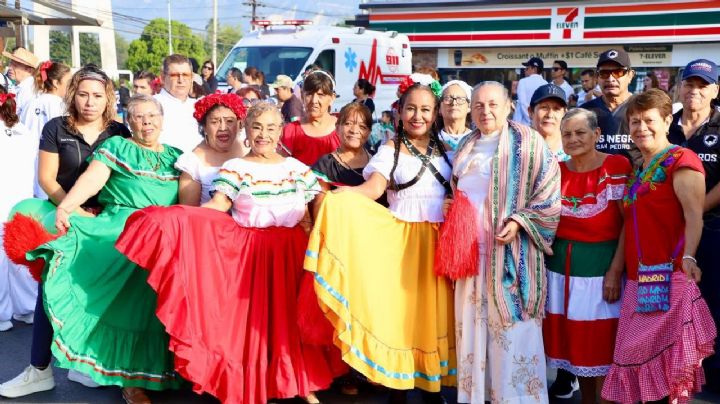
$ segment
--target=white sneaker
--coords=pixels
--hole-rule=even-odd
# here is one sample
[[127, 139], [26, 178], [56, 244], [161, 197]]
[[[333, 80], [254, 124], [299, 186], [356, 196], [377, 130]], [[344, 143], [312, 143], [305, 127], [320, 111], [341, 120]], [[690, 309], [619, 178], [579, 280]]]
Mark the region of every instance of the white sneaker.
[[55, 385], [52, 369], [50, 366], [43, 370], [38, 369], [30, 365], [20, 374], [11, 380], [1, 385], [0, 386], [0, 396], [11, 398], [22, 397], [34, 393], [53, 389]]
[[7, 331], [13, 328], [13, 323], [10, 321], [0, 321], [0, 332]]
[[33, 324], [34, 320], [34, 312], [31, 312], [31, 313], [23, 315], [19, 315], [17, 314], [13, 315], [13, 319], [17, 321], [23, 322], [27, 324]]
[[87, 375], [78, 371], [74, 370], [68, 370], [68, 380], [78, 383], [86, 387], [91, 388], [96, 388], [100, 386], [99, 384], [94, 381]]

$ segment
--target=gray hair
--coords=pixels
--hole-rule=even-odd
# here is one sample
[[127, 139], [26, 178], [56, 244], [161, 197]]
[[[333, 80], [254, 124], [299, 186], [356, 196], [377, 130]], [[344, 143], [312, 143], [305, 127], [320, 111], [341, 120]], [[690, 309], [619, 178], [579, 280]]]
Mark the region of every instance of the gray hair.
[[562, 119], [560, 126], [561, 130], [567, 121], [578, 117], [583, 118], [590, 131], [594, 131], [599, 128], [598, 119], [596, 113], [590, 110], [582, 108], [573, 108], [568, 111]]
[[284, 122], [282, 114], [280, 110], [276, 105], [270, 102], [266, 101], [260, 101], [251, 106], [248, 110], [245, 120], [245, 126], [249, 128], [257, 119], [258, 117], [267, 112], [271, 112], [276, 115], [282, 128]]
[[495, 87], [501, 90], [505, 101], [510, 102], [510, 95], [508, 89], [504, 85], [499, 82], [495, 81], [482, 81], [473, 87], [472, 93], [473, 95], [483, 87], [490, 86]]
[[131, 97], [128, 102], [127, 109], [127, 113], [129, 117], [133, 115], [138, 105], [144, 103], [151, 103], [155, 105], [161, 115], [164, 115], [163, 107], [159, 101], [153, 97], [148, 95], [140, 94]]

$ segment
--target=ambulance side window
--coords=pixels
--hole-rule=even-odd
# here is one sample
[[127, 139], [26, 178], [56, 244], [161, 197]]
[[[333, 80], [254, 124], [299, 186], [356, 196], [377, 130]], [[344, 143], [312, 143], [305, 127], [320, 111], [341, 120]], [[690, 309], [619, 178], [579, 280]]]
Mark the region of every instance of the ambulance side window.
[[335, 49], [326, 49], [320, 53], [314, 63], [320, 67], [324, 70], [329, 72], [335, 77]]

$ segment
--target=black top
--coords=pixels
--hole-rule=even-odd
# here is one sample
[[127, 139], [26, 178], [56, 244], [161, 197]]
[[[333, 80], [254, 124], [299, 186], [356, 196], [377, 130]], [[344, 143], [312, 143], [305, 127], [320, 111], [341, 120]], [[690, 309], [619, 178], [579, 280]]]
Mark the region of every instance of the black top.
[[[344, 166], [333, 156], [333, 152], [323, 156], [312, 166], [312, 170], [317, 173], [321, 174], [329, 180], [334, 185], [356, 186], [364, 183], [363, 168], [351, 169]], [[320, 178], [324, 180], [326, 178]]]
[[123, 86], [122, 86], [118, 88], [119, 98], [119, 102], [121, 106], [121, 107], [126, 108], [128, 104], [130, 97], [130, 92], [128, 88]]
[[[360, 102], [367, 107], [370, 111], [372, 116], [373, 113], [374, 115], [375, 109], [374, 101], [371, 98], [367, 97], [364, 101]], [[357, 102], [357, 99], [354, 99], [353, 102]]]
[[291, 98], [283, 102], [283, 104], [281, 108], [281, 112], [283, 116], [285, 123], [294, 122], [302, 117], [303, 110], [303, 106], [301, 101], [294, 95], [292, 95]]
[[[102, 132], [91, 146], [80, 136], [69, 129], [65, 117], [56, 117], [47, 122], [43, 128], [40, 150], [52, 153], [57, 153], [59, 158], [59, 165], [56, 179], [65, 192], [68, 193], [79, 177], [89, 166], [88, 158], [102, 142], [112, 136], [131, 137], [130, 131], [123, 124], [113, 121], [106, 130]], [[86, 202], [85, 206], [99, 206], [95, 196]]]
[[[702, 162], [705, 173], [705, 178], [706, 192], [708, 192], [720, 182], [720, 109], [713, 109], [709, 120], [698, 128], [696, 132], [687, 140], [682, 128], [679, 124], [683, 111], [682, 109], [673, 115], [673, 120], [669, 130], [668, 139], [671, 143], [685, 147], [696, 153]], [[716, 207], [711, 211], [716, 215], [720, 215], [720, 207]]]
[[202, 89], [203, 88], [205, 94], [207, 95], [214, 94], [218, 87], [218, 82], [215, 76], [213, 75], [206, 81], [203, 79]]
[[636, 167], [641, 161], [641, 157], [639, 151], [632, 142], [630, 136], [626, 116], [627, 101], [618, 106], [614, 111], [611, 111], [605, 103], [602, 97], [598, 97], [583, 104], [579, 107], [596, 113], [598, 120], [598, 124], [601, 129], [601, 135], [596, 145], [596, 149], [601, 152], [611, 154], [620, 154], [626, 156]]

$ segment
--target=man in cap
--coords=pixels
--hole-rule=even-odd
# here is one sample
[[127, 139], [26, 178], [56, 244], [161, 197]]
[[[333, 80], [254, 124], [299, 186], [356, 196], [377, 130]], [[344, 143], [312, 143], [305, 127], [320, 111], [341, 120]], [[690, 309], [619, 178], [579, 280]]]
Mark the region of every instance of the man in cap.
[[[712, 61], [705, 59], [698, 59], [689, 62], [682, 73], [679, 92], [682, 109], [674, 114], [668, 137], [669, 142], [688, 148], [696, 153], [702, 161], [705, 172], [706, 195], [704, 204], [703, 229], [701, 238], [696, 254], [698, 266], [704, 271], [700, 287], [710, 309], [716, 324], [720, 324], [720, 248], [720, 175], [720, 110], [712, 106], [712, 100], [718, 96], [718, 66]], [[719, 348], [716, 341], [715, 350], [716, 354], [703, 361], [709, 386], [717, 386], [720, 381], [720, 357], [717, 353]]]
[[590, 110], [596, 113], [601, 131], [601, 135], [596, 147], [599, 151], [610, 154], [622, 154], [630, 158], [632, 154], [631, 160], [636, 165], [640, 163], [640, 153], [630, 152], [631, 144], [628, 127], [625, 117], [626, 103], [632, 95], [629, 91], [629, 85], [635, 75], [636, 71], [632, 70], [629, 55], [621, 48], [614, 48], [604, 52], [599, 56], [596, 73], [602, 96], [583, 104], [582, 108]]
[[544, 64], [543, 60], [537, 57], [532, 57], [526, 62], [521, 64], [525, 67], [524, 71], [525, 77], [520, 80], [517, 86], [517, 100], [513, 117], [514, 121], [525, 125], [530, 126], [531, 122], [528, 113], [528, 109], [531, 97], [537, 88], [548, 83], [540, 76], [544, 68]]
[[285, 123], [293, 122], [301, 118], [303, 111], [303, 107], [302, 103], [293, 93], [294, 84], [291, 78], [285, 75], [278, 75], [275, 81], [269, 86], [275, 89], [277, 99], [282, 103], [281, 111]]
[[18, 47], [11, 53], [4, 51], [2, 55], [10, 59], [8, 72], [8, 76], [17, 83], [15, 88], [17, 111], [17, 116], [23, 116], [23, 112], [28, 103], [34, 98], [34, 83], [33, 74], [39, 63], [39, 59], [31, 52], [24, 48]]
[[551, 75], [553, 84], [561, 88], [565, 94], [565, 99], [566, 103], [569, 102], [570, 96], [574, 94], [574, 89], [565, 79], [567, 73], [568, 67], [567, 63], [563, 60], [554, 60]]

